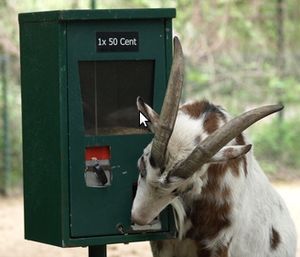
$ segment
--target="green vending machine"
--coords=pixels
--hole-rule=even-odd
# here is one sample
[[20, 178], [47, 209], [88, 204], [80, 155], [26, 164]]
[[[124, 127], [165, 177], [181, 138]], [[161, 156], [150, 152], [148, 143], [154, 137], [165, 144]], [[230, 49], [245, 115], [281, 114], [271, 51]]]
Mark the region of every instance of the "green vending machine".
[[102, 245], [113, 243], [172, 238], [176, 234], [171, 210], [166, 210], [149, 225], [139, 226], [131, 223], [131, 208], [134, 197], [138, 175], [136, 163], [144, 148], [151, 140], [152, 134], [139, 126], [139, 114], [135, 105], [137, 96], [141, 96], [159, 112], [163, 101], [172, 59], [172, 20], [175, 16], [175, 9], [126, 9], [122, 10], [79, 10], [26, 13], [19, 15], [20, 31], [22, 103], [24, 187], [25, 229], [25, 238], [31, 240], [64, 247]]

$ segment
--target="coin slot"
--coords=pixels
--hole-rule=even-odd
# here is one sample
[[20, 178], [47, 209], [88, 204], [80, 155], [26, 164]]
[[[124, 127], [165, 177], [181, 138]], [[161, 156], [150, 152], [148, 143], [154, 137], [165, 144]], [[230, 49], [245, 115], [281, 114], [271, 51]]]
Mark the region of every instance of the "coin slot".
[[111, 185], [112, 179], [112, 172], [110, 162], [110, 146], [99, 146], [101, 147], [95, 146], [97, 147], [86, 147], [85, 156], [85, 170], [84, 175], [86, 186], [91, 187], [107, 187]]

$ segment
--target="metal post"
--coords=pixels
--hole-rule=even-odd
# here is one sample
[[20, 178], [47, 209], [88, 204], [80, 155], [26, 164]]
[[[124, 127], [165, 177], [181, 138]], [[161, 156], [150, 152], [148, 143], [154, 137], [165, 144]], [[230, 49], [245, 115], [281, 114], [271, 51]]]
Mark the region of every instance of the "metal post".
[[3, 135], [2, 133], [3, 142], [2, 146], [3, 150], [3, 182], [2, 186], [3, 186], [2, 192], [4, 195], [8, 195], [9, 181], [9, 172], [10, 168], [9, 153], [9, 139], [8, 112], [8, 103], [7, 82], [7, 63], [8, 59], [5, 55], [1, 57], [0, 58], [1, 65], [2, 89], [2, 117]]
[[100, 245], [96, 246], [90, 246], [88, 247], [88, 251], [89, 257], [107, 257], [107, 252], [106, 245]]
[[90, 0], [90, 5], [91, 9], [96, 9], [96, 0]]

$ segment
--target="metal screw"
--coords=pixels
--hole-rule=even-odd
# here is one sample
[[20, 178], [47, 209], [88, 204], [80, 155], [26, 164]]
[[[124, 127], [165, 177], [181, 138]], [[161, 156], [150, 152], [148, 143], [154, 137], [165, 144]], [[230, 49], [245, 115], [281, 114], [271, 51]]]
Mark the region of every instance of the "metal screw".
[[119, 224], [116, 225], [117, 230], [122, 234], [125, 234], [125, 230], [123, 225], [119, 223]]

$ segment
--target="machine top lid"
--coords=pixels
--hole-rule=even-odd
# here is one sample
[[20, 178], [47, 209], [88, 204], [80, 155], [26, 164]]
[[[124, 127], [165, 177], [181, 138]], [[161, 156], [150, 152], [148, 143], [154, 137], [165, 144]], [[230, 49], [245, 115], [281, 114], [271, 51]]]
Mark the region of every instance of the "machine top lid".
[[39, 12], [25, 13], [19, 13], [19, 23], [30, 22], [39, 22], [58, 21], [63, 22], [68, 21], [91, 20], [102, 20], [133, 19], [151, 19], [176, 18], [176, 8], [150, 8], [140, 9], [112, 9], [80, 10], [60, 10]]

